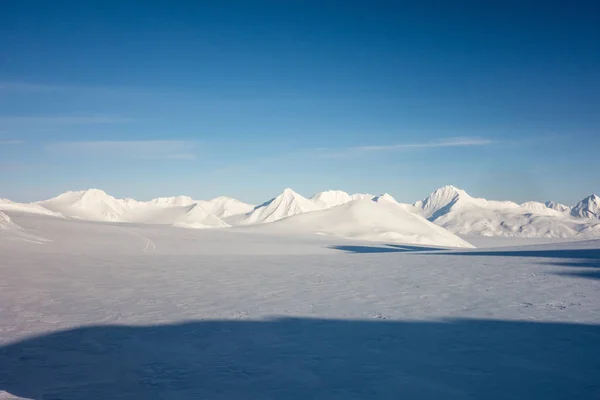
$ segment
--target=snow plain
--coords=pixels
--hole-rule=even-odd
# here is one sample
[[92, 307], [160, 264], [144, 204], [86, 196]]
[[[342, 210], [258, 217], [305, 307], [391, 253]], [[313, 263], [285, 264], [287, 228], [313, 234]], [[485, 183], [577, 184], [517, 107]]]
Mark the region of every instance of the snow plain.
[[[55, 399], [306, 399], [398, 398], [425, 399], [596, 399], [600, 397], [600, 252], [600, 240], [524, 245], [529, 239], [521, 237], [517, 247], [442, 250], [438, 247], [357, 240], [277, 228], [298, 217], [292, 217], [273, 223], [222, 229], [183, 229], [164, 224], [99, 222], [4, 210], [0, 216], [0, 398]], [[336, 208], [298, 215], [304, 220]], [[502, 245], [510, 245], [512, 238], [502, 237]]]

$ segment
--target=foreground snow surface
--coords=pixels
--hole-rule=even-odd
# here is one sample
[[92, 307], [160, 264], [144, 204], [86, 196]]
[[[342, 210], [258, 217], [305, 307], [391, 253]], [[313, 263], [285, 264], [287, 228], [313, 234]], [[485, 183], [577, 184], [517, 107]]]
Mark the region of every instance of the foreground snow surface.
[[[598, 399], [600, 390], [600, 240], [527, 246], [446, 251], [417, 246], [351, 241], [324, 236], [260, 232], [253, 230], [186, 230], [166, 226], [99, 223], [6, 212], [10, 218], [0, 236], [0, 398], [61, 399], [306, 399], [396, 398], [439, 399]], [[10, 234], [14, 223], [24, 233], [44, 240], [25, 240]]]

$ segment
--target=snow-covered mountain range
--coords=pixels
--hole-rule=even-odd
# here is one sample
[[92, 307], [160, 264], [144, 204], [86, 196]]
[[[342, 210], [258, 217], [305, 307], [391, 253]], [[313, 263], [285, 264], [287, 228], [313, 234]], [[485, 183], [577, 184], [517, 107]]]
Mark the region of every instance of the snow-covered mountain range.
[[[18, 212], [39, 214], [51, 217], [97, 221], [129, 223], [163, 224], [189, 228], [209, 228], [252, 227], [256, 229], [278, 229], [288, 231], [308, 232], [371, 240], [459, 247], [471, 246], [457, 235], [468, 235], [567, 238], [589, 238], [600, 237], [600, 197], [591, 195], [572, 207], [553, 202], [528, 202], [521, 204], [508, 201], [495, 201], [472, 197], [466, 192], [453, 186], [446, 186], [436, 190], [423, 200], [410, 204], [399, 203], [390, 195], [350, 194], [337, 190], [324, 191], [307, 198], [289, 189], [257, 207], [229, 197], [220, 197], [210, 200], [195, 200], [187, 196], [163, 197], [147, 201], [116, 198], [99, 189], [67, 192], [51, 199], [30, 203], [17, 203], [0, 198], [0, 210], [6, 212]], [[4, 222], [5, 229], [13, 225]]]

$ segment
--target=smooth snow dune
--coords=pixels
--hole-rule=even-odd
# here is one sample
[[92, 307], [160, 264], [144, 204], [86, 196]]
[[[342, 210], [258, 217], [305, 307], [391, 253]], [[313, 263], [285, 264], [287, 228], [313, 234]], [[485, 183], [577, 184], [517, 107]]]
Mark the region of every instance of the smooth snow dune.
[[40, 244], [46, 243], [48, 240], [31, 233], [24, 229], [10, 218], [10, 216], [0, 211], [0, 240], [3, 239], [17, 240], [31, 243]]
[[28, 213], [46, 215], [64, 218], [64, 216], [60, 213], [49, 210], [35, 203], [19, 203], [11, 201], [7, 199], [0, 199], [0, 210], [5, 211], [12, 211]]
[[318, 206], [310, 200], [295, 192], [291, 189], [287, 188], [280, 195], [257, 207], [237, 222], [242, 225], [259, 224], [272, 222], [298, 214], [319, 210]]
[[181, 227], [198, 229], [213, 228], [220, 228], [229, 227], [230, 225], [226, 223], [216, 216], [206, 211], [198, 204], [193, 204], [187, 212], [177, 218], [173, 224], [174, 226]]
[[454, 247], [473, 247], [469, 243], [453, 234], [419, 216], [406, 211], [397, 204], [385, 202], [383, 203], [370, 200], [355, 201], [324, 210], [296, 215], [276, 222], [263, 229], [270, 229], [325, 234], [361, 240]]
[[206, 201], [200, 201], [196, 202], [206, 211], [220, 218], [226, 218], [251, 212], [255, 207], [254, 205], [248, 204], [232, 198], [224, 196], [222, 196]]

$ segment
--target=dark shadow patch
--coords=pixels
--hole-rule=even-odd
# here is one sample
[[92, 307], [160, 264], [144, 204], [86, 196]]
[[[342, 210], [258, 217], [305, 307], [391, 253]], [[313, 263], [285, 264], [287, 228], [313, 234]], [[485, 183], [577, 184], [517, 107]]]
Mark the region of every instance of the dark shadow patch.
[[500, 250], [496, 251], [480, 251], [476, 250], [470, 251], [455, 251], [443, 253], [444, 255], [463, 256], [489, 256], [512, 257], [528, 257], [551, 258], [589, 259], [590, 260], [600, 260], [600, 249], [559, 249], [555, 250], [526, 250], [504, 251]]
[[406, 250], [407, 251], [439, 251], [448, 250], [448, 248], [436, 247], [417, 246], [413, 245], [391, 244], [387, 244], [387, 246], [393, 247]]
[[0, 348], [0, 389], [21, 397], [34, 399], [89, 400], [122, 399], [304, 399], [308, 398], [445, 399], [597, 399], [600, 394], [600, 358], [594, 356], [600, 348], [600, 325], [481, 320], [455, 320], [427, 322], [331, 320], [296, 318], [284, 318], [264, 321], [203, 321], [157, 326], [89, 326], [32, 337]]
[[580, 278], [592, 279], [596, 280], [600, 280], [600, 269], [596, 271], [589, 271], [567, 272], [561, 272], [555, 273], [556, 275], [573, 277]]
[[407, 252], [430, 251], [434, 251], [447, 250], [442, 248], [438, 248], [421, 246], [405, 245], [387, 244], [389, 245], [377, 246], [351, 245], [342, 245], [330, 246], [329, 248], [348, 252], [353, 253], [403, 253]]

